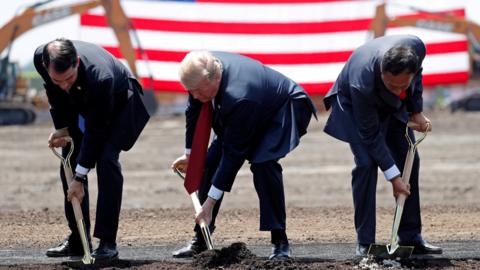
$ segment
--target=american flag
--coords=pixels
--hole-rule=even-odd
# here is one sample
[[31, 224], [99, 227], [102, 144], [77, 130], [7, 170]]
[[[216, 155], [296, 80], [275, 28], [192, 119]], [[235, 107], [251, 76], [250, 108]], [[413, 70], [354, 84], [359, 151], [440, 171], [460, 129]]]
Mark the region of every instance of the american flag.
[[[311, 94], [325, 94], [335, 80], [353, 50], [373, 37], [368, 30], [375, 13], [375, 7], [383, 1], [375, 0], [223, 0], [167, 1], [125, 0], [121, 4], [137, 30], [140, 43], [148, 56], [148, 64], [144, 61], [138, 61], [137, 68], [141, 77], [148, 78], [150, 71], [153, 76], [155, 91], [184, 92], [178, 80], [177, 72], [179, 63], [188, 51], [195, 50], [212, 50], [234, 52], [254, 58], [281, 72], [299, 83]], [[430, 85], [456, 83], [464, 83], [468, 80], [469, 70], [468, 41], [465, 35], [411, 27], [394, 27], [388, 29], [387, 34], [411, 34], [419, 36], [427, 45], [427, 56], [424, 62], [424, 85]], [[121, 58], [117, 42], [112, 30], [108, 27], [101, 7], [81, 16], [80, 39], [101, 45], [117, 57]], [[422, 0], [404, 0], [399, 4], [387, 4], [387, 15], [392, 16], [404, 16], [421, 15], [422, 12], [412, 6], [432, 12], [451, 12], [461, 16], [465, 15], [463, 1], [439, 0], [434, 1]]]

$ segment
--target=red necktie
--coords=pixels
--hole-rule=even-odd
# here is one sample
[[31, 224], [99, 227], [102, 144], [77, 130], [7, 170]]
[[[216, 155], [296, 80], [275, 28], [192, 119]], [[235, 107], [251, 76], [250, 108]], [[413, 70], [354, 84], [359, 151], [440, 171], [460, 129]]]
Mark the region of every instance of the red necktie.
[[190, 194], [198, 190], [200, 187], [204, 172], [205, 167], [205, 163], [211, 128], [212, 122], [212, 106], [211, 102], [207, 102], [203, 104], [197, 121], [192, 144], [184, 185], [188, 193]]

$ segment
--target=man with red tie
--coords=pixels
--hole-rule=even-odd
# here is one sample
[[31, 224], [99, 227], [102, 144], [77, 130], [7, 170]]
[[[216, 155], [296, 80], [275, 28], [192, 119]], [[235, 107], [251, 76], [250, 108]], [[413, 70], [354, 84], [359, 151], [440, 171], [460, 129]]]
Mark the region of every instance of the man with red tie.
[[[172, 167], [186, 172], [188, 164], [197, 161], [189, 160], [194, 132], [200, 109], [203, 103], [211, 103], [213, 107], [212, 126], [215, 133], [215, 137], [208, 149], [203, 180], [198, 195], [203, 208], [196, 218], [197, 223], [203, 218], [213, 233], [215, 221], [224, 193], [230, 191], [237, 173], [245, 161], [249, 161], [254, 183], [260, 202], [260, 231], [271, 231], [271, 241], [273, 245], [273, 252], [269, 259], [290, 256], [290, 248], [286, 232], [286, 219], [282, 172], [282, 168], [278, 161], [285, 156], [299, 144], [300, 137], [306, 133], [311, 116], [315, 114], [315, 108], [305, 91], [291, 79], [253, 59], [232, 53], [199, 51], [188, 53], [181, 64], [179, 73], [182, 84], [189, 93], [189, 99], [186, 111], [186, 153], [173, 162]], [[173, 253], [174, 257], [188, 257], [207, 249], [198, 225], [194, 228], [195, 236], [187, 246]]]
[[[357, 243], [356, 254], [361, 257], [366, 255], [370, 244], [375, 243], [375, 201], [378, 166], [382, 170], [387, 181], [392, 184], [394, 197], [401, 193], [409, 195], [406, 202], [399, 230], [400, 245], [415, 246], [414, 253], [441, 253], [442, 249], [429, 244], [422, 239], [418, 183], [419, 157], [416, 153], [410, 180], [410, 186], [403, 183], [401, 176], [408, 147], [404, 134], [408, 120], [417, 123], [417, 131], [425, 131], [430, 121], [422, 112], [423, 108], [422, 62], [426, 53], [425, 45], [418, 37], [407, 35], [400, 35], [378, 38], [365, 44], [354, 51], [338, 77], [334, 85], [327, 94], [324, 100], [327, 109], [333, 108], [324, 130], [328, 134], [338, 139], [349, 143], [353, 154], [356, 166], [352, 172], [352, 189], [355, 212], [355, 226], [357, 234]], [[409, 129], [409, 135], [413, 139], [413, 132]]]

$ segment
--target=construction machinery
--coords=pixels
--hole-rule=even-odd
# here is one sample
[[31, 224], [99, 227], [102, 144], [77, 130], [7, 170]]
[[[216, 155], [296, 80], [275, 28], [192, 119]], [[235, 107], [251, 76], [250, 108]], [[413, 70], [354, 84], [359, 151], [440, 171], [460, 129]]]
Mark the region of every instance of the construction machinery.
[[[0, 125], [15, 124], [27, 124], [33, 122], [35, 118], [35, 112], [32, 107], [26, 100], [26, 90], [21, 88], [21, 82], [25, 82], [19, 74], [18, 65], [11, 63], [9, 59], [11, 47], [14, 40], [27, 31], [33, 28], [67, 17], [71, 15], [80, 14], [99, 6], [103, 7], [109, 24], [114, 32], [119, 44], [120, 51], [127, 62], [130, 69], [134, 75], [138, 78], [136, 66], [136, 53], [130, 38], [130, 31], [134, 31], [130, 21], [122, 8], [119, 0], [90, 0], [62, 5], [52, 5], [53, 0], [47, 0], [39, 2], [27, 7], [17, 15], [0, 28], [0, 52], [7, 50], [4, 57], [0, 60]], [[145, 103], [151, 115], [156, 109], [157, 104], [152, 91], [146, 90]]]
[[374, 38], [379, 37], [384, 35], [388, 27], [403, 27], [408, 26], [434, 30], [452, 33], [465, 34], [469, 41], [470, 47], [469, 51], [472, 65], [471, 64], [472, 69], [476, 65], [480, 64], [480, 26], [474, 22], [466, 19], [458, 14], [445, 12], [431, 12], [423, 10], [418, 10], [420, 15], [398, 16], [399, 17], [388, 16], [386, 12], [386, 4], [382, 3], [376, 7], [375, 16], [371, 24], [370, 29], [373, 34]]
[[[480, 74], [480, 25], [463, 17], [463, 15], [459, 14], [444, 12], [432, 12], [415, 9], [419, 12], [418, 15], [400, 16], [388, 16], [386, 12], [386, 4], [382, 3], [376, 7], [375, 16], [370, 26], [371, 32], [374, 38], [384, 36], [388, 27], [403, 27], [407, 26], [440, 31], [444, 32], [464, 34], [467, 38], [469, 42], [470, 70], [470, 77], [478, 77]], [[450, 105], [452, 112], [461, 109], [469, 111], [480, 111], [480, 94], [477, 92], [452, 102]]]

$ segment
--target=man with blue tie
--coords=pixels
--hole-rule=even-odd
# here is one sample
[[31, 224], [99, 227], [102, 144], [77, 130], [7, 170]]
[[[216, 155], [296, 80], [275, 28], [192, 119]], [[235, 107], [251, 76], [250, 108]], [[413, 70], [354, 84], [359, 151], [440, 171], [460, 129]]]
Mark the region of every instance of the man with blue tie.
[[122, 198], [123, 176], [119, 160], [121, 151], [127, 151], [132, 148], [150, 117], [141, 98], [143, 94], [142, 88], [130, 71], [117, 59], [100, 46], [90, 43], [59, 38], [38, 47], [34, 54], [34, 66], [44, 81], [44, 85], [50, 106], [50, 111], [55, 129], [50, 135], [48, 142], [49, 147], [64, 147], [62, 154], [66, 157], [70, 146], [66, 147], [65, 137], [72, 137], [75, 147], [70, 161], [75, 171], [74, 179], [67, 179], [62, 167], [60, 173], [65, 200], [65, 213], [70, 231], [70, 236], [56, 247], [48, 249], [46, 255], [50, 257], [59, 257], [83, 255], [82, 247], [72, 206], [69, 202], [74, 196], [80, 200], [86, 228], [87, 238], [90, 238], [89, 197], [87, 175], [92, 168], [96, 167], [98, 186], [96, 220], [93, 236], [100, 239], [99, 247], [92, 253], [97, 262], [117, 260], [118, 254], [116, 242]]
[[[352, 172], [352, 189], [355, 212], [355, 226], [357, 234], [357, 243], [356, 254], [363, 257], [367, 254], [369, 245], [375, 243], [375, 219], [377, 172], [379, 166], [387, 181], [391, 182], [395, 198], [402, 193], [409, 196], [406, 201], [399, 231], [399, 240], [401, 245], [415, 246], [414, 253], [442, 253], [442, 249], [429, 244], [422, 238], [418, 183], [419, 157], [416, 152], [409, 184], [403, 183], [401, 176], [408, 147], [404, 134], [407, 122], [411, 121], [417, 124], [416, 130], [424, 132], [431, 121], [423, 115], [422, 84], [422, 63], [426, 53], [425, 45], [418, 37], [407, 35], [399, 35], [378, 38], [367, 43], [355, 50], [348, 60], [333, 86], [324, 98], [326, 108], [332, 110], [324, 130], [327, 134], [350, 144], [356, 166]], [[409, 129], [409, 134], [413, 139], [413, 131]]]
[[[286, 219], [282, 172], [282, 168], [278, 161], [285, 156], [299, 144], [300, 137], [306, 133], [311, 116], [315, 114], [315, 108], [305, 91], [292, 80], [255, 60], [236, 54], [221, 52], [198, 51], [189, 53], [182, 61], [179, 72], [181, 83], [189, 93], [189, 99], [186, 111], [186, 153], [173, 162], [172, 167], [186, 172], [194, 130], [202, 103], [211, 102], [214, 107], [212, 126], [215, 133], [215, 137], [208, 149], [204, 177], [198, 194], [203, 208], [196, 218], [197, 223], [201, 218], [209, 225], [212, 232], [215, 227], [215, 221], [224, 193], [230, 191], [237, 173], [246, 159], [249, 161], [254, 183], [260, 202], [260, 231], [271, 231], [271, 241], [274, 247], [270, 259], [290, 256], [290, 248], [286, 232]], [[189, 257], [207, 249], [198, 225], [194, 228], [196, 235], [187, 246], [173, 253], [174, 257]]]

